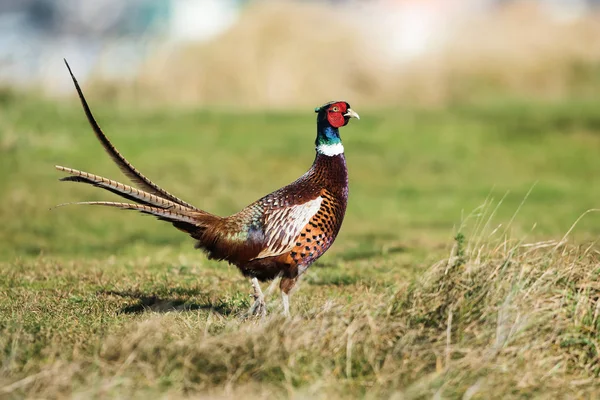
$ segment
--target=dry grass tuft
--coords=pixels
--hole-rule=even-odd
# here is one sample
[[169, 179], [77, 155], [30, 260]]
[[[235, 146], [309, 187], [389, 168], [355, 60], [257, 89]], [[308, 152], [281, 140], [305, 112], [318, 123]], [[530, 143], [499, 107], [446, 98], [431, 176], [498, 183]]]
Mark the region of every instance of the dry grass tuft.
[[[585, 388], [599, 372], [597, 363], [598, 303], [599, 287], [594, 284], [600, 271], [597, 252], [572, 248], [556, 248], [556, 243], [545, 243], [512, 246], [509, 242], [471, 256], [456, 256], [437, 264], [403, 296], [397, 306], [397, 313], [408, 321], [409, 330], [418, 334], [406, 345], [413, 352], [429, 353], [430, 361], [426, 368], [433, 368], [435, 358], [436, 372], [418, 380], [430, 386], [429, 378], [438, 380], [441, 390], [481, 392], [486, 398], [493, 394], [517, 392], [537, 393], [576, 392]], [[461, 250], [460, 243], [456, 248], [459, 254]], [[580, 382], [582, 388], [572, 382]]]

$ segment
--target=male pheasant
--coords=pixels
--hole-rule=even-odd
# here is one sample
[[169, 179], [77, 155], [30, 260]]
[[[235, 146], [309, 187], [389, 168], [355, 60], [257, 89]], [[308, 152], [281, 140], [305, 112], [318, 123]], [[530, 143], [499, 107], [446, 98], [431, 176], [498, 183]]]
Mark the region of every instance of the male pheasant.
[[332, 245], [340, 229], [346, 209], [348, 193], [348, 177], [344, 152], [339, 133], [339, 128], [346, 125], [351, 117], [360, 118], [345, 101], [335, 101], [316, 108], [317, 120], [316, 157], [310, 169], [294, 182], [261, 198], [235, 214], [227, 217], [220, 217], [201, 210], [172, 195], [149, 180], [124, 158], [104, 134], [95, 120], [78, 83], [65, 59], [68, 69], [91, 127], [106, 151], [121, 170], [139, 189], [94, 174], [56, 165], [58, 170], [71, 175], [60, 180], [85, 183], [107, 190], [135, 203], [98, 201], [92, 202], [79, 202], [73, 204], [99, 205], [139, 211], [170, 223], [196, 240], [196, 248], [202, 249], [210, 259], [225, 260], [239, 268], [243, 275], [250, 278], [254, 289], [255, 302], [248, 312], [252, 315], [266, 315], [265, 301], [259, 283], [281, 277], [280, 286], [285, 316], [289, 315], [289, 294], [301, 274]]

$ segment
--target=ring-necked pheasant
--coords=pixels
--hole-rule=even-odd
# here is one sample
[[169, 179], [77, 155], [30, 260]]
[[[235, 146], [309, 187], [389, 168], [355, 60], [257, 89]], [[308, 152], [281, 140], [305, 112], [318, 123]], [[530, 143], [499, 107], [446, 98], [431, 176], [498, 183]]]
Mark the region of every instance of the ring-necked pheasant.
[[255, 302], [248, 312], [253, 315], [266, 315], [265, 301], [259, 283], [281, 277], [280, 286], [285, 316], [289, 314], [289, 294], [301, 274], [332, 245], [342, 224], [346, 208], [348, 192], [348, 177], [344, 152], [339, 133], [339, 128], [346, 125], [351, 117], [360, 118], [345, 101], [335, 101], [316, 108], [317, 119], [316, 157], [310, 169], [296, 181], [256, 201], [237, 213], [227, 217], [220, 217], [201, 210], [172, 195], [149, 180], [127, 161], [106, 137], [95, 120], [78, 83], [65, 59], [68, 69], [89, 122], [105, 150], [121, 170], [139, 189], [89, 173], [56, 165], [57, 170], [70, 174], [60, 181], [82, 182], [107, 190], [136, 203], [110, 202], [104, 201], [71, 203], [107, 206], [146, 213], [168, 222], [197, 240], [196, 247], [203, 250], [210, 259], [225, 260], [238, 267], [245, 276], [250, 277], [254, 290]]

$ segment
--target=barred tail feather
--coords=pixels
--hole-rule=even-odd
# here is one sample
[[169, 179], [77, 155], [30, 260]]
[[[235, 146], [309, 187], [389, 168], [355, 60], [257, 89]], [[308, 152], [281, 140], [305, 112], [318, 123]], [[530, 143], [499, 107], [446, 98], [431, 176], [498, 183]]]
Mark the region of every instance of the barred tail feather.
[[55, 166], [56, 170], [72, 175], [59, 180], [63, 181], [67, 181], [85, 183], [107, 190], [124, 198], [144, 205], [162, 208], [167, 208], [173, 211], [192, 211], [201, 212], [196, 209], [191, 209], [174, 202], [121, 183], [100, 176], [70, 168], [61, 166]]
[[132, 164], [127, 161], [105, 135], [96, 121], [90, 109], [79, 85], [71, 70], [69, 65], [65, 59], [64, 61], [71, 76], [87, 118], [96, 136], [103, 146], [105, 150], [123, 173], [139, 187], [149, 193], [166, 199], [172, 202], [193, 210], [200, 211], [195, 207], [171, 194], [165, 190], [161, 188], [139, 172]]
[[55, 206], [55, 208], [70, 205], [80, 205], [105, 206], [128, 210], [133, 210], [154, 216], [161, 220], [175, 223], [178, 222], [182, 222], [199, 228], [203, 226], [203, 225], [199, 219], [195, 218], [194, 211], [187, 212], [173, 210], [139, 204], [105, 201], [90, 201], [88, 202], [81, 202], [65, 203]]

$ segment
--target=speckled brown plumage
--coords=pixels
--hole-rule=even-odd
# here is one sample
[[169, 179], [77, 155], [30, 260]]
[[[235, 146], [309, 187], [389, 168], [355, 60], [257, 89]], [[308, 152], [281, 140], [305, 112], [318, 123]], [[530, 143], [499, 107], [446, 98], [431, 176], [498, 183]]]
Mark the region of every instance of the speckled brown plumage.
[[96, 135], [109, 155], [119, 167], [140, 189], [135, 188], [103, 177], [70, 168], [57, 166], [58, 170], [71, 175], [61, 180], [89, 184], [109, 191], [136, 203], [98, 202], [86, 202], [77, 204], [99, 205], [139, 211], [169, 222], [195, 239], [197, 248], [202, 249], [210, 259], [224, 260], [238, 267], [245, 276], [252, 278], [256, 300], [251, 313], [265, 314], [264, 299], [257, 280], [266, 281], [281, 276], [280, 286], [284, 303], [284, 313], [288, 312], [288, 294], [295, 284], [299, 276], [332, 245], [340, 229], [346, 209], [348, 196], [348, 174], [338, 129], [348, 123], [349, 118], [358, 117], [346, 102], [330, 102], [317, 109], [317, 154], [311, 168], [296, 181], [256, 201], [237, 213], [227, 217], [220, 217], [196, 208], [159, 187], [144, 176], [123, 157], [104, 134], [96, 122], [77, 82], [69, 68], [71, 75], [87, 117]]
[[[254, 276], [261, 280], [270, 280], [281, 274], [285, 280], [290, 279], [294, 280], [332, 245], [340, 229], [346, 209], [348, 193], [348, 179], [345, 159], [343, 154], [331, 157], [318, 154], [310, 170], [298, 180], [287, 186], [262, 198], [238, 213], [227, 218], [244, 219], [254, 213], [250, 210], [260, 209], [263, 215], [268, 215], [279, 209], [305, 204], [320, 198], [321, 202], [319, 207], [306, 223], [299, 227], [297, 236], [293, 238], [291, 248], [279, 254], [263, 258], [255, 258], [258, 254], [237, 262], [232, 262], [247, 276]], [[275, 227], [284, 230], [284, 224], [296, 224], [295, 220], [281, 221], [281, 226]], [[217, 254], [209, 253], [209, 257], [228, 259]], [[266, 239], [263, 235], [260, 249], [264, 249]]]

